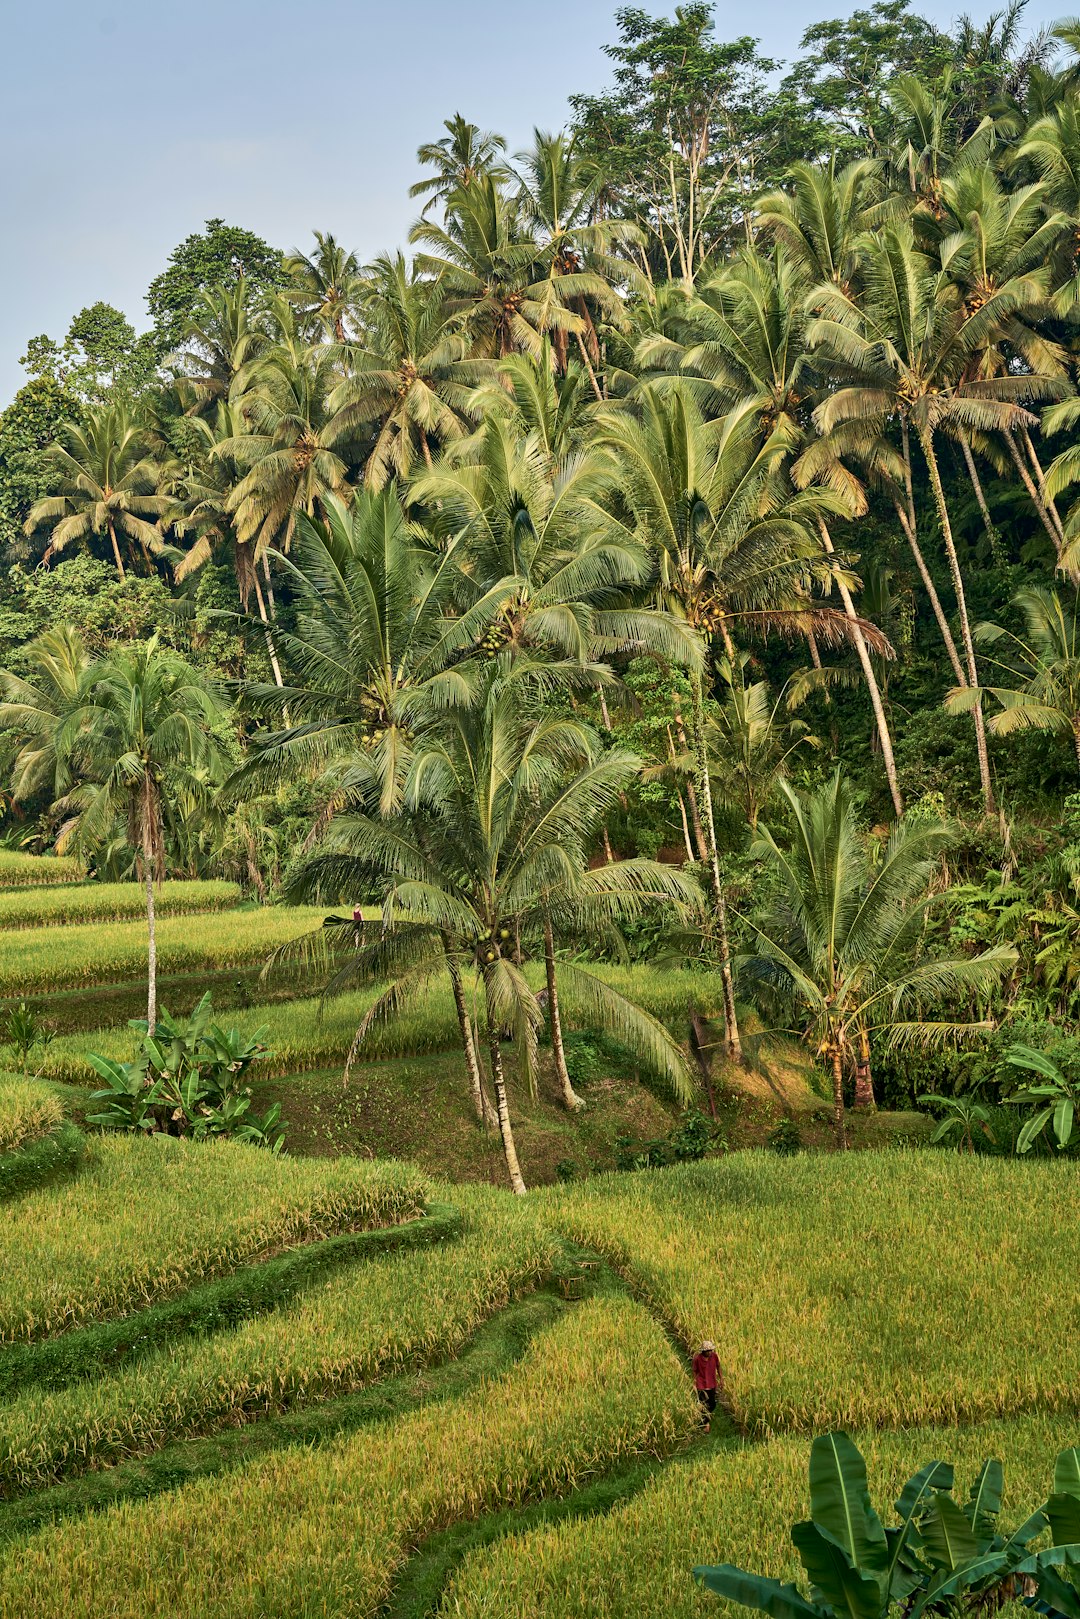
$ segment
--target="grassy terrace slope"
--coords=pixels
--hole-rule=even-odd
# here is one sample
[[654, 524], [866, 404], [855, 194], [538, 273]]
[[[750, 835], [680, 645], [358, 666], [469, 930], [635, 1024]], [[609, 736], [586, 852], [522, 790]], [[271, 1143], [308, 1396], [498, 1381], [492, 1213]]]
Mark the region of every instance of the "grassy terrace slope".
[[463, 1238], [422, 1251], [407, 1250], [343, 1268], [284, 1308], [208, 1338], [173, 1343], [114, 1374], [46, 1394], [35, 1388], [0, 1406], [0, 1496], [40, 1487], [57, 1478], [151, 1452], [165, 1441], [255, 1421], [262, 1415], [353, 1392], [382, 1376], [451, 1357], [486, 1318], [549, 1275], [559, 1246], [553, 1234], [517, 1203], [488, 1188], [475, 1188], [466, 1196], [467, 1224]]
[[68, 1186], [43, 1189], [0, 1208], [0, 1343], [39, 1338], [88, 1321], [122, 1314], [276, 1250], [338, 1231], [397, 1223], [423, 1212], [427, 1185], [411, 1166], [340, 1159], [330, 1163], [276, 1158], [230, 1142], [187, 1143], [162, 1137], [149, 1139], [120, 1136], [93, 1139], [84, 1172]]
[[[0, 935], [0, 997], [134, 981], [146, 975], [146, 921], [30, 927]], [[279, 946], [320, 924], [324, 910], [299, 907], [163, 917], [157, 928], [158, 968], [161, 975], [221, 970], [261, 962]]]
[[823, 1158], [806, 1154], [784, 1160], [765, 1153], [743, 1153], [648, 1175], [603, 1177], [538, 1196], [563, 1232], [608, 1256], [690, 1347], [706, 1336], [715, 1339], [738, 1423], [753, 1434], [838, 1427], [896, 1427], [920, 1422], [965, 1423], [1009, 1413], [1074, 1410], [1080, 1381], [1080, 1349], [1075, 1288], [1047, 1282], [1080, 1274], [1080, 1177], [1060, 1163], [981, 1159], [895, 1149]]
[[[808, 1515], [807, 1442], [786, 1439], [755, 1446], [743, 1445], [662, 1473], [629, 1503], [594, 1521], [573, 1520], [523, 1536], [511, 1536], [467, 1558], [437, 1608], [443, 1619], [661, 1619], [716, 1619], [746, 1612], [728, 1606], [695, 1585], [690, 1571], [696, 1564], [726, 1562], [790, 1581], [803, 1576], [788, 1535], [791, 1524]], [[1004, 1524], [1017, 1525], [1048, 1495], [1056, 1452], [1080, 1438], [1080, 1420], [1034, 1416], [948, 1432], [937, 1429], [857, 1435], [868, 1464], [871, 1497], [879, 1507], [895, 1500], [904, 1482], [921, 1464], [936, 1458], [956, 1464], [957, 1498], [963, 1501], [983, 1460], [997, 1456], [1005, 1465]]]
[[[265, 1024], [272, 1056], [259, 1062], [259, 1081], [340, 1064], [350, 1047], [357, 1025], [380, 991], [370, 987], [322, 1003], [318, 997], [261, 1005], [229, 1013], [228, 1024], [249, 1033]], [[658, 971], [652, 968], [605, 966], [591, 969], [681, 1035], [685, 1035], [691, 1005], [710, 1006], [720, 993], [717, 975]], [[425, 990], [422, 1004], [374, 1030], [365, 1052], [370, 1057], [419, 1055], [458, 1047], [460, 1038], [450, 986], [437, 982]], [[58, 1038], [49, 1050], [42, 1072], [51, 1079], [83, 1084], [94, 1076], [84, 1060], [87, 1050], [118, 1058], [130, 1057], [131, 1035], [127, 1029], [110, 1027]], [[309, 917], [294, 927], [297, 934], [312, 926], [310, 918], [324, 913], [295, 911], [242, 913], [237, 922], [250, 917]], [[573, 1000], [566, 996], [564, 1022], [574, 1027]], [[206, 928], [220, 929], [230, 918], [207, 919]], [[3, 970], [3, 943], [0, 939], [0, 976]]]
[[12, 1152], [61, 1123], [63, 1109], [56, 1097], [35, 1081], [20, 1076], [0, 1073], [0, 1154]]
[[9, 849], [0, 849], [0, 889], [83, 882], [85, 873], [79, 862], [71, 858], [51, 856], [37, 856]]
[[695, 1404], [682, 1368], [664, 1336], [644, 1311], [625, 1299], [587, 1303], [535, 1339], [516, 1368], [473, 1394], [311, 1451], [282, 1452], [222, 1479], [205, 1480], [158, 1498], [40, 1533], [14, 1546], [0, 1565], [0, 1614], [5, 1619], [61, 1619], [265, 1619], [269, 1615], [332, 1614], [362, 1619], [377, 1612], [411, 1543], [433, 1528], [536, 1495], [564, 1491], [580, 1479], [636, 1454], [665, 1452], [687, 1441], [697, 1424]]
[[[59, 885], [49, 888], [0, 889], [0, 930], [31, 928], [61, 921], [65, 926], [81, 922], [95, 922], [145, 918], [146, 896], [142, 884], [127, 882]], [[159, 885], [154, 896], [158, 917], [218, 911], [234, 907], [240, 899], [239, 885], [223, 881], [194, 881], [170, 880]]]

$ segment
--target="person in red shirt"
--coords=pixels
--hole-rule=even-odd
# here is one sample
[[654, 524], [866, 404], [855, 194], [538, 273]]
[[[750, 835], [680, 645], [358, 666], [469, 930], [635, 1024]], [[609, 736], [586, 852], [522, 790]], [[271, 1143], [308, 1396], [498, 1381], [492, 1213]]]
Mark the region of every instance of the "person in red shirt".
[[718, 1356], [713, 1341], [705, 1340], [693, 1360], [695, 1386], [702, 1411], [702, 1422], [706, 1433], [710, 1430], [712, 1414], [715, 1410], [718, 1392], [723, 1386]]

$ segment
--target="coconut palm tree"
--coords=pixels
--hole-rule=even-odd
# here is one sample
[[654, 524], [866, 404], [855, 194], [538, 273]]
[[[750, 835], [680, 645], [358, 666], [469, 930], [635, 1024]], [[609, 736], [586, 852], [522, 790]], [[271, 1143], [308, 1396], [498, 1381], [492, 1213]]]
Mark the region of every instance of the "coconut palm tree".
[[[990, 732], [1002, 736], [1021, 730], [1038, 730], [1069, 737], [1080, 765], [1080, 592], [1075, 587], [1068, 595], [1036, 586], [1020, 592], [1012, 599], [1024, 622], [1023, 635], [996, 624], [984, 622], [975, 629], [979, 641], [1006, 654], [996, 664], [1012, 681], [983, 688], [1002, 706], [989, 722]], [[958, 688], [951, 693], [946, 706], [955, 711], [969, 707], [975, 696], [970, 688]]]
[[88, 411], [84, 424], [67, 423], [59, 440], [45, 452], [52, 493], [35, 503], [23, 527], [28, 536], [47, 529], [49, 538], [43, 561], [75, 542], [106, 535], [120, 579], [126, 577], [119, 536], [135, 541], [146, 555], [157, 555], [166, 550], [158, 522], [169, 503], [158, 491], [160, 470], [151, 457], [145, 434], [123, 404], [97, 407]]
[[65, 624], [35, 637], [22, 651], [29, 670], [24, 676], [0, 670], [0, 729], [12, 733], [18, 748], [12, 766], [12, 794], [15, 802], [27, 802], [46, 792], [52, 801], [61, 797], [71, 785], [64, 758], [57, 753], [56, 740], [62, 723], [78, 704], [81, 684], [90, 659], [80, 630]]
[[364, 277], [355, 254], [341, 246], [331, 233], [314, 231], [316, 249], [307, 256], [296, 251], [285, 259], [284, 269], [292, 284], [287, 295], [301, 311], [320, 326], [338, 345], [345, 345], [347, 338], [345, 322], [347, 318], [355, 319], [355, 312], [364, 289]]
[[491, 362], [472, 357], [470, 344], [457, 316], [450, 313], [447, 287], [442, 283], [420, 274], [399, 254], [382, 256], [367, 268], [360, 304], [362, 331], [350, 348], [348, 373], [331, 396], [331, 441], [373, 431], [376, 439], [365, 464], [365, 483], [379, 489], [391, 478], [404, 479], [410, 475], [419, 455], [430, 469], [432, 445], [445, 446], [463, 435], [463, 412], [473, 389], [492, 373]]
[[200, 291], [182, 348], [170, 358], [170, 365], [177, 374], [180, 391], [188, 396], [189, 407], [199, 411], [229, 400], [236, 377], [265, 351], [269, 342], [268, 333], [253, 309], [249, 285], [242, 275], [234, 284]]
[[444, 280], [451, 312], [458, 314], [476, 354], [501, 358], [516, 352], [539, 353], [545, 333], [561, 344], [564, 335], [581, 335], [585, 329], [583, 318], [574, 308], [576, 299], [603, 299], [609, 294], [604, 278], [584, 269], [552, 277], [543, 251], [527, 227], [520, 209], [489, 173], [447, 196], [445, 222], [442, 226], [422, 217], [409, 237], [427, 249], [416, 257], [421, 272]]
[[[734, 635], [738, 629], [846, 641], [851, 630], [843, 614], [811, 602], [806, 595], [807, 579], [830, 577], [816, 532], [817, 519], [838, 506], [828, 489], [794, 490], [784, 466], [793, 446], [789, 434], [778, 425], [763, 442], [756, 403], [746, 400], [716, 421], [706, 421], [689, 388], [681, 382], [642, 390], [632, 411], [611, 412], [599, 419], [599, 434], [617, 469], [619, 502], [630, 514], [630, 530], [651, 550], [656, 570], [656, 594], [663, 605], [711, 645], [718, 638], [729, 660], [736, 659]], [[724, 894], [714, 820], [705, 721], [705, 696], [709, 675], [707, 662], [691, 672], [692, 716], [691, 733], [718, 933], [730, 1056], [741, 1059]], [[863, 634], [882, 650], [886, 644], [870, 625], [862, 624]]]
[[299, 513], [313, 515], [331, 494], [346, 495], [348, 488], [341, 430], [334, 427], [330, 400], [340, 379], [332, 355], [325, 345], [306, 343], [299, 330], [295, 311], [284, 298], [276, 298], [270, 308], [278, 334], [268, 351], [243, 368], [235, 380], [234, 395], [244, 418], [245, 431], [218, 444], [214, 454], [235, 460], [244, 472], [227, 497], [238, 541], [253, 544], [258, 558], [273, 544], [288, 551]]
[[280, 631], [281, 650], [291, 677], [282, 687], [250, 685], [247, 695], [258, 713], [281, 722], [282, 728], [259, 733], [234, 784], [271, 787], [284, 775], [331, 772], [330, 794], [366, 795], [384, 816], [400, 811], [417, 730], [431, 713], [471, 700], [472, 672], [460, 656], [483, 632], [485, 608], [473, 615], [452, 613], [460, 564], [454, 542], [437, 552], [407, 520], [394, 485], [380, 491], [360, 490], [349, 507], [338, 497], [328, 495], [322, 519], [298, 518], [293, 551], [276, 556], [295, 601], [295, 629]]
[[[512, 1029], [526, 1077], [532, 1077], [542, 1010], [522, 968], [521, 934], [532, 922], [544, 941], [545, 972], [557, 995], [548, 1012], [553, 1032], [562, 1024], [560, 1006], [578, 1008], [591, 1024], [615, 1035], [683, 1099], [689, 1094], [685, 1063], [678, 1045], [658, 1022], [587, 970], [554, 957], [552, 917], [557, 913], [562, 930], [594, 937], [601, 923], [634, 915], [649, 903], [690, 904], [696, 892], [680, 875], [649, 861], [619, 862], [587, 875], [584, 870], [589, 842], [639, 766], [634, 758], [616, 750], [602, 752], [579, 724], [542, 711], [553, 684], [545, 672], [518, 662], [507, 671], [492, 669], [475, 704], [451, 710], [412, 759], [402, 815], [389, 820], [347, 812], [332, 822], [320, 851], [292, 886], [297, 896], [379, 882], [384, 890], [384, 931], [340, 966], [327, 988], [331, 993], [362, 977], [391, 982], [359, 1025], [352, 1055], [358, 1054], [369, 1031], [421, 994], [435, 975], [450, 971], [467, 1061], [477, 1060], [462, 980], [471, 976], [484, 1008], [490, 1077], [510, 1184], [516, 1193], [525, 1192], [511, 1120], [503, 1055], [504, 1029]], [[577, 1103], [562, 1059], [559, 1084], [568, 1106]], [[478, 1071], [470, 1077], [475, 1102], [479, 1088]]]
[[826, 1066], [832, 1079], [837, 1145], [845, 1148], [844, 1069], [855, 1069], [856, 1105], [873, 1105], [871, 1042], [878, 1035], [890, 1047], [936, 1048], [990, 1026], [935, 1016], [937, 1007], [962, 993], [977, 994], [993, 986], [1016, 960], [1015, 951], [1000, 945], [969, 959], [924, 954], [923, 940], [928, 911], [943, 897], [930, 886], [950, 834], [940, 823], [899, 821], [877, 860], [857, 824], [854, 792], [838, 769], [825, 785], [806, 795], [781, 780], [791, 822], [790, 840], [781, 841], [765, 826], [754, 847], [779, 888], [774, 913], [764, 927], [747, 919], [757, 937], [759, 954], [747, 963], [747, 976], [768, 993], [777, 995], [795, 1012], [797, 1033]]
[[[603, 169], [592, 160], [582, 157], [574, 137], [563, 133], [553, 135], [536, 129], [532, 148], [517, 156], [520, 185], [517, 200], [522, 218], [535, 237], [541, 260], [547, 264], [549, 276], [560, 280], [559, 295], [580, 317], [582, 329], [573, 335], [597, 399], [603, 396], [596, 372], [601, 363], [600, 346], [589, 301], [607, 321], [619, 320], [622, 305], [614, 285], [637, 280], [637, 272], [619, 250], [644, 241], [641, 231], [630, 222], [600, 216], [598, 198], [603, 182]], [[560, 373], [566, 370], [569, 332], [557, 327], [552, 334], [555, 366]], [[580, 278], [584, 272], [592, 278], [591, 292], [569, 292], [567, 278]]]
[[435, 142], [425, 143], [417, 151], [417, 162], [436, 171], [432, 176], [414, 183], [409, 190], [410, 197], [427, 196], [424, 213], [438, 201], [444, 200], [455, 191], [466, 190], [479, 178], [490, 175], [500, 182], [510, 178], [511, 172], [503, 158], [506, 148], [505, 138], [495, 133], [482, 131], [459, 113], [443, 123], [448, 134]]
[[73, 813], [57, 846], [81, 852], [108, 843], [118, 819], [126, 823], [128, 839], [145, 884], [148, 933], [147, 1021], [150, 1034], [155, 1030], [157, 1002], [154, 886], [165, 877], [167, 856], [162, 813], [165, 797], [206, 771], [221, 777], [225, 759], [214, 729], [224, 724], [225, 709], [214, 691], [188, 663], [160, 645], [157, 639], [117, 650], [88, 666], [80, 682], [77, 702], [61, 719], [53, 745], [76, 784], [67, 796], [66, 807]]
[[[808, 340], [831, 363], [836, 388], [815, 410], [815, 421], [825, 438], [837, 427], [855, 422], [879, 430], [891, 417], [900, 420], [905, 485], [912, 494], [910, 436], [917, 437], [927, 470], [956, 599], [964, 660], [959, 679], [974, 688], [979, 682], [964, 581], [938, 456], [938, 433], [1009, 431], [1026, 417], [1022, 401], [1038, 386], [1037, 379], [1015, 375], [979, 376], [973, 361], [985, 348], [988, 332], [997, 332], [1021, 305], [1025, 294], [1013, 285], [995, 290], [978, 309], [967, 305], [945, 269], [918, 249], [910, 224], [887, 227], [868, 239], [862, 269], [863, 291], [857, 299], [836, 285], [823, 283], [813, 295], [822, 313], [809, 327]], [[981, 705], [972, 707], [984, 808], [991, 813], [994, 801]], [[914, 533], [914, 501], [912, 496], [906, 530], [911, 543]]]
[[856, 159], [838, 168], [835, 158], [825, 166], [799, 161], [790, 166], [787, 190], [767, 194], [756, 204], [757, 229], [784, 246], [791, 260], [811, 288], [825, 283], [851, 294], [857, 283], [865, 232], [882, 217], [881, 165], [872, 159]]

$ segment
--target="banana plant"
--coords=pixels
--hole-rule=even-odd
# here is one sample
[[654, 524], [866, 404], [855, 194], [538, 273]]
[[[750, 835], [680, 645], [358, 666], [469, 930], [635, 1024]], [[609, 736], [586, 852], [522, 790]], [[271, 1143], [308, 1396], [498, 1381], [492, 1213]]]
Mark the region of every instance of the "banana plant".
[[1043, 1083], [1030, 1084], [1007, 1099], [1010, 1104], [1023, 1105], [1031, 1102], [1041, 1104], [1038, 1109], [1025, 1123], [1017, 1139], [1016, 1151], [1021, 1154], [1028, 1153], [1036, 1139], [1051, 1122], [1058, 1149], [1066, 1149], [1073, 1137], [1076, 1111], [1080, 1098], [1080, 1086], [1067, 1078], [1053, 1061], [1042, 1052], [1018, 1043], [1009, 1048], [1004, 1058], [1011, 1066], [1039, 1075]]
[[[893, 1604], [903, 1603], [908, 1619], [960, 1610], [972, 1599], [1037, 1596], [1040, 1611], [1067, 1619], [1080, 1619], [1080, 1593], [1059, 1570], [1080, 1564], [1080, 1450], [1062, 1451], [1055, 1470], [1054, 1495], [1011, 1534], [1002, 1534], [997, 1525], [1002, 1493], [1002, 1470], [999, 1461], [985, 1462], [964, 1505], [953, 1499], [954, 1469], [941, 1461], [929, 1461], [906, 1484], [894, 1507], [900, 1522], [886, 1527], [870, 1502], [864, 1458], [847, 1435], [839, 1431], [814, 1440], [809, 1467], [811, 1518], [792, 1527], [791, 1538], [809, 1581], [809, 1597], [792, 1584], [748, 1573], [731, 1565], [694, 1568], [694, 1577], [716, 1594], [777, 1619], [884, 1619]], [[1029, 1545], [1049, 1527], [1053, 1544], [1032, 1555]]]

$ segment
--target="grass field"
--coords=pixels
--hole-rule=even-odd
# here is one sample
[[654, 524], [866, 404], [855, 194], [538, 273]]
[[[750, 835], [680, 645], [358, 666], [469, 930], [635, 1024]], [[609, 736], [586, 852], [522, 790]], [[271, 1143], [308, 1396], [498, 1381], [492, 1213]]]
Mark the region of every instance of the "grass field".
[[[146, 917], [146, 892], [140, 883], [83, 883], [43, 888], [28, 888], [6, 892], [0, 884], [0, 930], [31, 928], [59, 922], [67, 926], [83, 922], [102, 922]], [[235, 906], [242, 895], [237, 884], [221, 881], [176, 881], [158, 884], [155, 896], [156, 913], [161, 917], [220, 911]]]
[[153, 1450], [164, 1441], [258, 1420], [259, 1416], [346, 1393], [400, 1370], [450, 1358], [485, 1319], [548, 1274], [556, 1257], [556, 1239], [540, 1222], [487, 1187], [466, 1193], [467, 1231], [462, 1240], [417, 1252], [408, 1250], [340, 1271], [291, 1305], [243, 1324], [233, 1331], [170, 1346], [115, 1374], [44, 1395], [36, 1388], [0, 1406], [0, 1496], [38, 1488], [63, 1475], [108, 1465]]
[[[146, 975], [147, 943], [145, 920], [34, 927], [0, 934], [0, 997], [61, 990], [136, 980]], [[158, 971], [162, 974], [220, 970], [261, 962], [281, 945], [320, 924], [324, 912], [320, 909], [296, 907], [163, 917], [157, 928]]]
[[122, 1314], [270, 1252], [338, 1230], [388, 1224], [417, 1216], [427, 1201], [427, 1185], [410, 1166], [343, 1159], [328, 1163], [276, 1158], [251, 1148], [223, 1141], [194, 1144], [162, 1137], [112, 1136], [92, 1140], [84, 1172], [68, 1186], [45, 1188], [0, 1208], [0, 1343], [42, 1337], [76, 1324]]
[[10, 849], [0, 849], [0, 889], [83, 882], [85, 873], [79, 862], [71, 858], [52, 856], [38, 856]]
[[17, 1075], [0, 1073], [0, 1153], [13, 1152], [30, 1140], [57, 1126], [62, 1120], [62, 1108], [58, 1098], [35, 1081]]
[[695, 1406], [677, 1357], [648, 1314], [627, 1300], [588, 1302], [533, 1340], [523, 1360], [510, 1372], [472, 1395], [313, 1451], [280, 1453], [223, 1479], [196, 1483], [150, 1502], [124, 1506], [29, 1537], [13, 1547], [0, 1566], [0, 1615], [61, 1619], [264, 1619], [268, 1615], [375, 1615], [411, 1542], [427, 1530], [542, 1493], [557, 1493], [631, 1455], [668, 1451], [685, 1442], [697, 1424]]
[[[510, 1537], [466, 1559], [438, 1608], [439, 1619], [599, 1619], [719, 1619], [742, 1612], [697, 1587], [690, 1574], [694, 1565], [725, 1562], [790, 1581], [802, 1576], [789, 1536], [790, 1525], [809, 1514], [806, 1441], [777, 1440], [756, 1446], [738, 1444], [707, 1459], [667, 1470], [628, 1504], [593, 1522], [570, 1521], [520, 1537]], [[1017, 1526], [1050, 1492], [1056, 1453], [1080, 1437], [1080, 1420], [1035, 1416], [951, 1431], [918, 1429], [897, 1434], [871, 1433], [856, 1436], [868, 1463], [871, 1498], [888, 1523], [891, 1505], [907, 1478], [926, 1461], [939, 1459], [956, 1464], [957, 1498], [963, 1500], [984, 1458], [997, 1457], [1005, 1463], [1004, 1525]]]
[[562, 1231], [610, 1257], [690, 1348], [706, 1337], [715, 1339], [737, 1419], [749, 1433], [972, 1422], [1007, 1413], [1073, 1410], [1080, 1378], [1080, 1345], [1073, 1288], [1047, 1284], [1048, 1241], [1052, 1232], [1053, 1274], [1072, 1277], [1080, 1267], [1080, 1180], [1071, 1169], [1051, 1161], [1015, 1162], [895, 1149], [827, 1157], [742, 1153], [649, 1175], [610, 1176], [539, 1194]]

